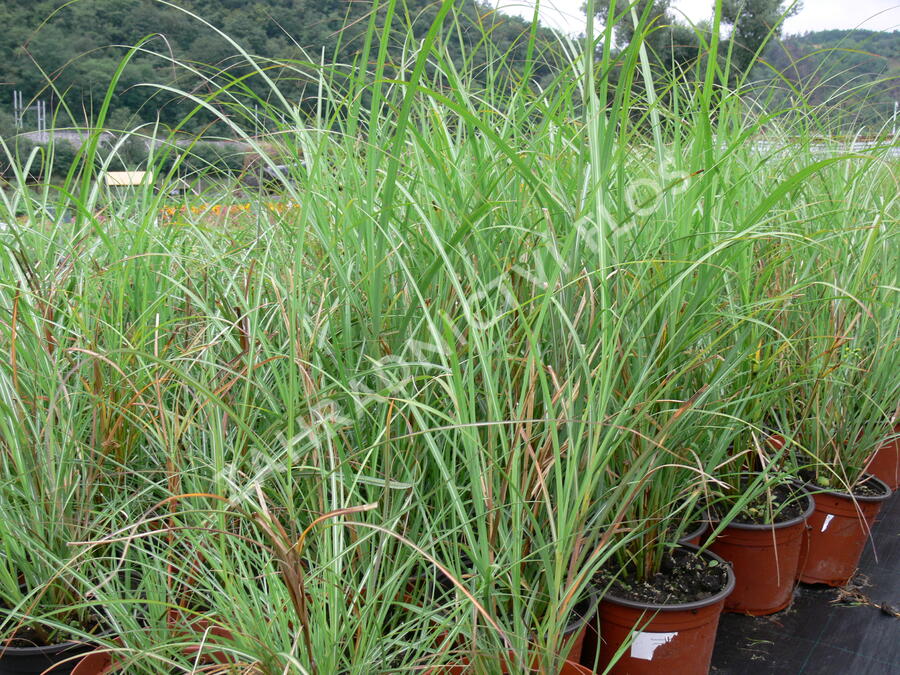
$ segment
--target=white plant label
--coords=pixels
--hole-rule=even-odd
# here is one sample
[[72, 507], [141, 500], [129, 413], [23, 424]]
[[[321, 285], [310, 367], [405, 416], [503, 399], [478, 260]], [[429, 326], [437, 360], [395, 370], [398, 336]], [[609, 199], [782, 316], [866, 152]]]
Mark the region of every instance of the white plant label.
[[638, 632], [632, 641], [630, 654], [632, 658], [652, 661], [655, 652], [657, 648], [668, 643], [674, 639], [678, 634], [677, 632], [665, 632], [661, 633], [647, 632]]
[[821, 528], [821, 532], [825, 532], [833, 518], [834, 518], [834, 515], [830, 514], [828, 514], [825, 519]]

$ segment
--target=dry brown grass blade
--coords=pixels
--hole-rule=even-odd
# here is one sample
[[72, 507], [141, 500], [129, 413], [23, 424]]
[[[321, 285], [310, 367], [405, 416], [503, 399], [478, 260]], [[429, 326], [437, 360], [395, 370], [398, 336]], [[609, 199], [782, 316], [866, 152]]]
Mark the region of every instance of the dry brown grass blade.
[[295, 544], [291, 544], [288, 533], [278, 520], [272, 516], [261, 488], [257, 485], [257, 494], [259, 502], [260, 512], [255, 515], [254, 519], [263, 530], [271, 542], [277, 562], [297, 614], [312, 673], [318, 673], [313, 652], [309, 621], [309, 615], [305, 585], [303, 560], [301, 554], [307, 536], [315, 526], [327, 520], [350, 514], [368, 511], [377, 508], [377, 504], [371, 504], [334, 510], [318, 517], [306, 527]]

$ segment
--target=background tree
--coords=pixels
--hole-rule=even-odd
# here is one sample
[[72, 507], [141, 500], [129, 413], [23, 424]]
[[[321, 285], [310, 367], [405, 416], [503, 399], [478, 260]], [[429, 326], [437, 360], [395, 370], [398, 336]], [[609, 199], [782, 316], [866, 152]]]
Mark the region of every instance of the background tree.
[[747, 73], [765, 43], [781, 36], [784, 19], [797, 13], [801, 8], [801, 3], [790, 0], [722, 0], [722, 22], [731, 26], [730, 41], [732, 45], [732, 64], [736, 75]]
[[[46, 89], [48, 76], [75, 112], [90, 118], [105, 93], [106, 86], [127, 48], [148, 36], [159, 35], [145, 46], [150, 53], [137, 54], [123, 75], [114, 103], [116, 123], [130, 119], [135, 123], [160, 119], [164, 124], [175, 125], [194, 106], [178, 97], [140, 85], [149, 81], [203, 94], [210, 89], [203, 79], [171, 66], [170, 57], [193, 64], [210, 76], [224, 68], [234, 77], [253, 73], [232, 45], [200, 21], [154, 0], [81, 0], [65, 5], [56, 0], [5, 0], [0, 5], [0, 21], [4, 27], [0, 41], [0, 100], [11, 101], [11, 89], [22, 90], [26, 101], [34, 97], [51, 98]], [[316, 64], [324, 52], [325, 62], [350, 65], [358, 60], [374, 3], [360, 0], [180, 0], [177, 5], [222, 30], [253, 55], [301, 64], [308, 60]], [[454, 10], [455, 24], [441, 39], [458, 67], [468, 58], [477, 69], [498, 54], [508, 54], [511, 70], [524, 73], [530, 22], [496, 12], [489, 4], [474, 0], [457, 0]], [[406, 0], [398, 10], [394, 31], [388, 36], [389, 64], [399, 63], [405, 38], [423, 39], [439, 7], [433, 0]], [[538, 59], [531, 72], [533, 82], [551, 76], [557, 35], [549, 29], [539, 29]], [[285, 68], [283, 76], [274, 71], [269, 74], [280, 79], [281, 92], [303, 106], [317, 88]], [[245, 83], [264, 99], [268, 94], [266, 86], [253, 76]], [[207, 127], [212, 117], [199, 115], [191, 123], [189, 131]], [[484, 45], [479, 26], [492, 35], [492, 45]], [[84, 124], [85, 119], [59, 120], [59, 124]], [[382, 27], [386, 19], [383, 8], [374, 19]], [[50, 101], [55, 113], [58, 102]]]
[[[642, 22], [642, 35], [655, 66], [666, 72], [679, 72], [701, 56], [701, 41], [697, 35], [709, 30], [709, 25], [704, 23], [691, 27], [679, 22], [670, 10], [670, 0], [639, 0], [632, 2], [621, 0], [616, 3], [614, 20], [617, 45], [621, 47], [632, 41], [636, 30], [634, 15]], [[801, 5], [790, 0], [722, 0], [722, 23], [731, 29], [729, 40], [733, 43], [732, 65], [733, 81], [745, 74], [766, 41], [780, 36], [783, 19], [798, 12]], [[597, 0], [596, 9], [598, 17], [603, 24], [610, 20], [610, 0]], [[711, 12], [716, 4], [711, 1]]]
[[601, 0], [595, 5], [599, 20], [605, 25], [612, 19], [615, 23], [615, 35], [617, 47], [622, 47], [631, 42], [638, 27], [635, 23], [636, 16], [641, 27], [644, 43], [655, 66], [661, 67], [667, 72], [687, 64], [697, 58], [700, 44], [694, 31], [690, 27], [678, 22], [670, 10], [670, 0], [638, 0], [635, 4], [622, 0], [616, 3], [615, 15], [610, 17], [610, 0]]
[[[126, 46], [154, 34], [144, 53], [138, 54], [122, 76], [108, 120], [110, 127], [125, 129], [159, 119], [163, 125], [176, 126], [194, 106], [189, 100], [142, 85], [155, 82], [203, 95], [211, 90], [204, 80], [172, 66], [170, 57], [191, 63], [212, 78], [223, 67], [234, 77], [251, 73], [232, 45], [200, 21], [155, 0], [80, 0], [68, 4], [55, 0], [4, 0], [0, 5], [0, 102], [9, 114], [12, 89], [22, 90], [26, 102], [38, 95], [50, 104], [49, 114], [58, 116], [57, 126], [78, 125], [93, 117]], [[791, 6], [790, 0], [723, 0], [723, 20], [733, 47], [732, 84], [753, 66], [753, 56], [768, 38], [764, 59], [801, 84], [810, 104], [832, 104], [835, 88], [858, 87], [859, 97], [841, 97], [842, 101], [894, 100], [898, 68], [898, 33], [828, 31], [780, 40], [780, 18]], [[257, 55], [313, 69], [306, 61], [343, 64], [343, 73], [372, 66], [358, 62], [373, 5], [372, 0], [179, 0], [179, 6], [227, 32], [240, 44]], [[530, 22], [496, 12], [491, 1], [455, 0], [453, 29], [448, 26], [440, 41], [459, 69], [467, 59], [475, 67], [463, 69], [480, 77], [498, 54], [507, 55], [509, 84], [538, 85], [555, 74], [561, 61], [558, 36], [550, 29], [538, 29], [536, 57], [528, 64], [531, 82], [520, 82], [526, 68]], [[677, 20], [668, 0], [636, 0], [635, 11], [646, 19], [641, 28], [653, 67], [664, 81], [690, 81], [692, 66], [703, 58], [701, 44], [708, 39], [709, 24], [687, 25]], [[439, 5], [435, 0], [406, 0], [400, 5], [394, 31], [388, 36], [389, 68], [399, 63], [404, 39], [422, 39], [430, 26]], [[316, 104], [316, 83], [288, 68], [269, 70], [289, 100], [310, 111]], [[609, 18], [609, 0], [597, 0], [597, 14], [603, 23], [615, 19], [617, 47], [632, 41], [636, 29], [626, 0], [617, 1], [616, 17]], [[66, 119], [55, 96], [46, 90], [48, 77], [78, 119]], [[214, 118], [199, 114], [184, 127], [193, 133], [209, 127]], [[266, 86], [252, 75], [245, 83], [263, 100], [269, 95]], [[779, 106], [792, 93], [773, 81], [778, 94], [770, 103]], [[874, 123], [867, 105], [855, 111], [866, 126]], [[771, 69], [752, 70], [752, 80], [772, 80]], [[892, 102], [878, 108], [881, 121], [892, 113]], [[33, 112], [26, 117], [26, 130], [35, 129]], [[379, 27], [386, 21], [383, 11], [373, 18]], [[491, 36], [491, 44], [481, 42], [484, 32]], [[227, 135], [228, 129], [221, 125], [212, 129]]]

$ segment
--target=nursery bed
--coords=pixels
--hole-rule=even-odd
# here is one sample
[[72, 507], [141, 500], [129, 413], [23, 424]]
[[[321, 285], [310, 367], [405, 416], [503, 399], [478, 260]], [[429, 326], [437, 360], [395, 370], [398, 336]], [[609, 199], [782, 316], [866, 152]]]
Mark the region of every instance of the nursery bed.
[[720, 674], [743, 675], [747, 673], [805, 675], [900, 675], [900, 618], [891, 617], [876, 606], [862, 604], [867, 600], [876, 605], [885, 604], [900, 612], [900, 498], [895, 496], [885, 504], [873, 530], [877, 561], [872, 546], [868, 546], [860, 563], [860, 568], [850, 585], [844, 589], [801, 585], [789, 610], [770, 616], [757, 618], [728, 614], [721, 617], [711, 672]]

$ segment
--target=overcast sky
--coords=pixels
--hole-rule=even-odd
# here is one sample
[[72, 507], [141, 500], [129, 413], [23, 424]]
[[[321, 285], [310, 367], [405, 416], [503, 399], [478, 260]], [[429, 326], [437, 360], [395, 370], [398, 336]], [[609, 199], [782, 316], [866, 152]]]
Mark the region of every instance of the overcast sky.
[[[862, 28], [874, 30], [900, 30], [900, 0], [805, 0], [803, 8], [799, 14], [787, 20], [785, 27], [785, 33], [796, 33], [833, 28]], [[584, 0], [541, 0], [541, 23], [575, 34], [583, 32], [585, 19], [580, 9], [585, 4]], [[693, 22], [710, 17], [715, 0], [673, 0], [671, 4], [677, 16], [680, 12]], [[490, 0], [504, 11], [531, 18], [535, 0]]]

